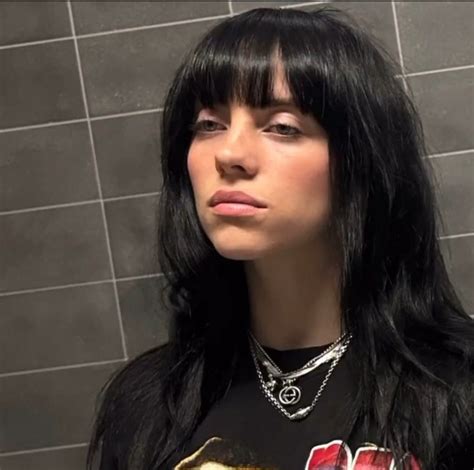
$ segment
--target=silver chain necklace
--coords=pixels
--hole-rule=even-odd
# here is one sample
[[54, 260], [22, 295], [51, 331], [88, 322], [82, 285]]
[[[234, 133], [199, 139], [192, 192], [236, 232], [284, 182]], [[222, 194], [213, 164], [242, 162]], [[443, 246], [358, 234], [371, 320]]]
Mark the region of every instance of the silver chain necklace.
[[264, 366], [265, 366], [271, 378], [288, 379], [295, 379], [309, 373], [316, 368], [334, 358], [338, 350], [340, 343], [347, 337], [347, 333], [344, 333], [332, 343], [321, 353], [296, 370], [285, 373], [279, 368], [254, 336], [249, 329], [248, 333], [257, 348], [257, 353]]
[[[249, 331], [250, 348], [262, 391], [267, 399], [285, 416], [291, 420], [299, 420], [304, 418], [313, 410], [335, 367], [343, 355], [349, 345], [352, 334], [348, 334], [347, 339], [344, 340], [346, 334], [342, 335], [322, 353], [311, 360], [301, 368], [285, 374], [274, 363], [258, 342]], [[299, 409], [295, 413], [290, 413], [281, 405], [292, 405], [300, 401], [301, 393], [300, 388], [292, 384], [296, 379], [308, 373], [315, 368], [323, 363], [327, 362], [332, 358], [333, 360], [323, 381], [310, 405]], [[264, 380], [258, 361], [256, 347], [261, 349], [270, 362], [263, 362], [269, 375], [270, 379], [268, 383]], [[278, 378], [282, 378], [283, 386], [278, 395], [279, 401], [273, 396], [272, 392], [276, 384], [275, 377], [271, 372], [274, 368], [279, 376]]]

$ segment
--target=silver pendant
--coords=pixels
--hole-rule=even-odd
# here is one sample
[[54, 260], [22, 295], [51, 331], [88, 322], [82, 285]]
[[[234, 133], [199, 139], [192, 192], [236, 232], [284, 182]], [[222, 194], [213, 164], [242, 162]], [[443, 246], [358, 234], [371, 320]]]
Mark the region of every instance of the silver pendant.
[[279, 393], [279, 399], [281, 404], [286, 405], [291, 405], [295, 404], [299, 402], [301, 397], [301, 392], [300, 388], [294, 385], [288, 384], [281, 389]]
[[308, 415], [311, 410], [311, 406], [307, 406], [303, 408], [301, 408], [294, 413], [289, 416], [290, 419], [293, 420], [299, 420], [304, 418]]

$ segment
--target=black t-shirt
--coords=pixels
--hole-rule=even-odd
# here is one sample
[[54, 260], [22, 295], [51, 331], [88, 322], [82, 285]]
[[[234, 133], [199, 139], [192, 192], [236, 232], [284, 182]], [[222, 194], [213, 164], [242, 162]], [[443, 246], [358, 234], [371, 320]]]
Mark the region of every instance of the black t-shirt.
[[[174, 470], [197, 469], [209, 470], [228, 469], [329, 470], [394, 470], [390, 450], [386, 448], [373, 465], [369, 463], [373, 458], [377, 444], [381, 445], [380, 437], [375, 429], [370, 430], [368, 437], [363, 438], [360, 431], [356, 433], [349, 439], [349, 419], [353, 397], [356, 393], [357, 362], [350, 345], [333, 371], [314, 409], [302, 420], [292, 421], [282, 414], [263, 394], [249, 347], [243, 350], [240, 357], [236, 374], [228, 391], [212, 408], [197, 428], [180, 461], [174, 466]], [[268, 347], [264, 348], [276, 364], [285, 372], [299, 368], [325, 349], [328, 345], [281, 351]], [[290, 413], [311, 403], [331, 365], [327, 362], [305, 376], [296, 380], [295, 385], [301, 388], [302, 395], [298, 403], [287, 408]], [[474, 433], [461, 449], [448, 448], [446, 452], [447, 458], [436, 465], [436, 470], [474, 470]], [[124, 462], [119, 462], [125, 442], [112, 438], [103, 449], [101, 470], [127, 469]], [[335, 467], [336, 456], [341, 447], [346, 463], [339, 467]], [[409, 456], [412, 470], [418, 470], [415, 456]]]
[[[342, 446], [345, 452], [346, 466], [340, 469], [363, 470], [391, 470], [391, 453], [386, 449], [373, 466], [367, 463], [372, 459], [377, 444], [381, 444], [375, 432], [366, 440], [359, 434], [349, 439], [351, 402], [356, 392], [355, 372], [348, 361], [351, 350], [350, 345], [334, 369], [313, 410], [304, 419], [294, 421], [283, 415], [264, 395], [249, 348], [242, 353], [236, 376], [229, 391], [217, 402], [197, 428], [189, 445], [187, 455], [174, 469], [178, 470], [193, 468], [239, 468], [291, 470], [336, 470], [335, 461], [338, 449]], [[297, 369], [324, 350], [328, 345], [288, 350], [279, 350], [268, 347], [263, 348], [283, 372]], [[330, 366], [332, 361], [320, 366], [308, 374], [297, 379], [295, 383], [301, 390], [301, 397], [298, 403], [285, 407], [291, 413], [302, 407], [311, 404]], [[418, 470], [415, 458], [411, 456], [412, 468]], [[274, 393], [275, 397], [281, 388], [279, 384]]]

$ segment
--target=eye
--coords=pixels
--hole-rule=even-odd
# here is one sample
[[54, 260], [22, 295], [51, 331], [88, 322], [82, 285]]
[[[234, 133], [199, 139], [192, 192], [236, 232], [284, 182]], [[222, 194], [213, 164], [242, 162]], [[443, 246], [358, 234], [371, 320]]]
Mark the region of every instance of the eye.
[[206, 128], [207, 127], [202, 124], [208, 123], [213, 124], [217, 124], [216, 122], [208, 119], [203, 119], [195, 122], [190, 125], [190, 130], [193, 132], [197, 132], [201, 130], [205, 132], [212, 131], [212, 129]]
[[[282, 135], [286, 137], [295, 137], [301, 134], [301, 131], [297, 128], [293, 126], [283, 123], [276, 123], [269, 127], [272, 128], [280, 128], [278, 129], [285, 131], [281, 133], [279, 134]], [[286, 132], [285, 129], [291, 131], [291, 133]]]

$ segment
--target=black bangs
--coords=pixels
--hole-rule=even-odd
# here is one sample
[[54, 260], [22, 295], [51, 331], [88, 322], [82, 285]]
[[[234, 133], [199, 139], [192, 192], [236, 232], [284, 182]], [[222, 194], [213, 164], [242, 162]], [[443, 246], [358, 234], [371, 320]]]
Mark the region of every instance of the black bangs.
[[271, 101], [273, 86], [273, 76], [276, 56], [279, 50], [279, 37], [281, 33], [277, 24], [273, 21], [278, 12], [268, 9], [260, 9], [258, 14], [254, 13], [249, 17], [240, 17], [230, 18], [216, 27], [211, 34], [205, 37], [195, 52], [193, 60], [190, 65], [192, 81], [190, 85], [195, 93], [195, 102], [197, 106], [201, 104], [206, 107], [233, 102], [247, 105], [251, 107], [263, 107]]
[[[216, 26], [211, 33], [205, 36], [193, 53], [193, 57], [189, 64], [189, 90], [193, 90], [196, 109], [234, 102], [257, 108], [263, 108], [271, 104], [274, 94], [274, 83], [277, 64], [281, 63], [284, 78], [295, 104], [303, 112], [314, 111], [314, 104], [318, 97], [318, 73], [308, 76], [308, 63], [314, 71], [318, 69], [314, 54], [304, 43], [312, 40], [315, 32], [314, 24], [315, 20], [308, 12], [290, 9], [259, 8], [226, 20]], [[321, 84], [320, 91], [325, 88]]]

